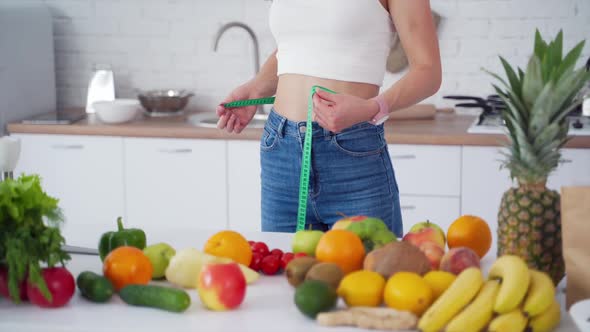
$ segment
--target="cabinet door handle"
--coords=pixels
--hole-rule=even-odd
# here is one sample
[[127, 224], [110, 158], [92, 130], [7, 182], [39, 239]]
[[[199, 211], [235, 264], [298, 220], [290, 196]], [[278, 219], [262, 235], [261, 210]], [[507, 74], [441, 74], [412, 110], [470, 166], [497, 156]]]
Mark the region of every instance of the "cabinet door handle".
[[416, 206], [414, 205], [404, 205], [400, 206], [400, 209], [403, 210], [415, 210], [416, 208]]
[[392, 159], [416, 159], [416, 155], [412, 154], [406, 154], [404, 155], [394, 155], [393, 154]]
[[562, 159], [558, 162], [563, 163], [572, 163], [572, 160], [570, 159]]
[[56, 144], [51, 146], [53, 149], [68, 150], [80, 150], [84, 149], [84, 145], [78, 144], [73, 144], [69, 145], [65, 144]]
[[159, 152], [164, 153], [177, 154], [192, 153], [192, 149], [188, 148], [171, 149], [165, 148], [163, 148], [158, 150]]

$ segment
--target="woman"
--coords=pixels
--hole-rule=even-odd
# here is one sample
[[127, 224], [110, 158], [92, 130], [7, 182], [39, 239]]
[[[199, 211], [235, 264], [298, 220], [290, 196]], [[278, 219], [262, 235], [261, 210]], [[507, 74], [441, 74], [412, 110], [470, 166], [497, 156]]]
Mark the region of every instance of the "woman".
[[[270, 26], [278, 48], [267, 60], [256, 77], [235, 89], [216, 109], [220, 118], [217, 127], [231, 133], [240, 133], [253, 117], [257, 107], [226, 109], [221, 104], [237, 100], [251, 99], [275, 95], [275, 101], [261, 139], [262, 231], [292, 232], [296, 230], [300, 173], [305, 130], [313, 130], [312, 154], [306, 219], [307, 227], [325, 230], [344, 215], [367, 215], [381, 218], [399, 237], [403, 233], [399, 201], [399, 192], [384, 136], [383, 123], [390, 113], [414, 104], [435, 93], [439, 88], [441, 80], [441, 64], [436, 33], [428, 0], [274, 0], [270, 14]], [[400, 80], [380, 93], [383, 82], [386, 62], [394, 32], [398, 33], [409, 62], [409, 70]], [[316, 85], [330, 89], [337, 93], [317, 90], [313, 97], [313, 128], [305, 128], [311, 88]]]

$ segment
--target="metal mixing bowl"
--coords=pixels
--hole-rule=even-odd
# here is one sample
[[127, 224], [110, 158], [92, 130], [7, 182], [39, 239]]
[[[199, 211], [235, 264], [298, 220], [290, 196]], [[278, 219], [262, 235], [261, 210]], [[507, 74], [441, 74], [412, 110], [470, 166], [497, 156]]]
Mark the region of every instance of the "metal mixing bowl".
[[166, 90], [152, 90], [138, 93], [138, 99], [148, 115], [157, 116], [175, 115], [182, 112], [182, 111], [186, 106], [189, 100], [194, 94], [185, 90], [179, 90], [170, 89]]

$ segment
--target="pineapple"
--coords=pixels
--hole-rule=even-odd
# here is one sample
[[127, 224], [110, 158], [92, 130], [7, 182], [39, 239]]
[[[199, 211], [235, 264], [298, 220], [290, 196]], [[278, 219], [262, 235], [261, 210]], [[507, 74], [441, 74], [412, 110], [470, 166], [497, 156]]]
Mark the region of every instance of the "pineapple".
[[535, 34], [534, 52], [527, 65], [526, 72], [518, 67], [516, 72], [504, 58], [499, 57], [507, 77], [507, 81], [495, 74], [489, 73], [503, 85], [492, 85], [507, 105], [507, 109], [501, 112], [508, 131], [508, 141], [502, 167], [509, 169], [512, 180], [516, 180], [517, 186], [509, 189], [503, 195], [498, 214], [498, 248], [497, 255], [512, 254], [517, 255], [525, 259], [530, 267], [549, 273], [556, 284], [564, 277], [565, 269], [562, 253], [560, 207], [560, 192], [546, 188], [546, 181], [551, 172], [556, 169], [561, 157], [560, 150], [567, 141], [569, 125], [566, 115], [579, 105], [574, 97], [577, 93], [590, 78], [590, 74], [582, 68], [574, 68], [584, 46], [584, 41], [580, 42], [564, 57], [562, 56], [563, 32], [559, 32], [554, 40], [547, 43], [543, 39], [537, 30]]

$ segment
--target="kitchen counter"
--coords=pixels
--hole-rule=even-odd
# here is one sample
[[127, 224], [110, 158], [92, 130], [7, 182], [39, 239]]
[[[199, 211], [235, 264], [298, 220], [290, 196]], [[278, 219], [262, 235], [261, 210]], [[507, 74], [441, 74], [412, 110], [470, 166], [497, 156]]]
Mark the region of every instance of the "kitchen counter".
[[[293, 289], [286, 281], [284, 275], [277, 276], [263, 276], [253, 284], [248, 286], [245, 302], [237, 310], [226, 312], [214, 312], [206, 310], [202, 305], [195, 290], [188, 291], [191, 296], [192, 303], [188, 310], [179, 314], [148, 308], [128, 306], [115, 296], [107, 304], [96, 304], [83, 299], [78, 291], [67, 306], [59, 309], [42, 309], [29, 304], [17, 306], [5, 300], [0, 299], [0, 331], [20, 332], [53, 331], [92, 332], [97, 331], [155, 331], [160, 332], [164, 330], [182, 331], [294, 331], [357, 332], [367, 330], [340, 327], [336, 328], [322, 327], [299, 313], [293, 302]], [[213, 232], [174, 233], [163, 231], [148, 233], [148, 243], [168, 242], [177, 249], [189, 247], [201, 248], [205, 241]], [[270, 248], [289, 250], [292, 234], [282, 233], [252, 233], [243, 235], [248, 239], [266, 242]], [[98, 256], [72, 255], [72, 260], [67, 266], [76, 277], [83, 270], [101, 272], [100, 261]], [[562, 321], [556, 332], [578, 332], [569, 314], [562, 312]], [[483, 271], [487, 271], [494, 259], [489, 254], [482, 261]], [[343, 303], [339, 302], [339, 307], [343, 307]]]
[[[188, 117], [196, 112], [192, 112], [182, 116], [163, 118], [152, 118], [141, 115], [137, 120], [129, 123], [112, 125], [102, 123], [92, 115], [85, 119], [71, 125], [44, 125], [13, 123], [8, 125], [9, 133], [80, 135], [174, 138], [215, 139], [240, 140], [259, 140], [262, 129], [246, 129], [240, 134], [229, 134], [221, 130], [214, 128], [197, 127], [186, 121]], [[457, 115], [453, 113], [437, 112], [435, 119], [405, 120], [386, 121], [386, 139], [389, 144], [416, 144], [449, 145], [496, 146], [502, 145], [506, 140], [506, 136], [493, 134], [475, 134], [467, 133], [468, 128], [476, 118], [475, 116]], [[590, 148], [590, 136], [575, 136], [565, 146], [571, 148]]]

